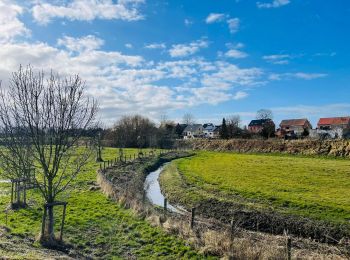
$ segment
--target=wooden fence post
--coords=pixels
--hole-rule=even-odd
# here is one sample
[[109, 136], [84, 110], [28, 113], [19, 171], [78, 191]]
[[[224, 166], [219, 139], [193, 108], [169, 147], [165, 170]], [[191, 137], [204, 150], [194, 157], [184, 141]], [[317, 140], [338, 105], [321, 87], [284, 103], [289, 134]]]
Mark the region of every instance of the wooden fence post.
[[195, 208], [192, 208], [191, 211], [191, 221], [190, 226], [192, 230], [194, 228], [195, 216]]
[[124, 160], [126, 164], [127, 160], [127, 156], [125, 154], [125, 160]]
[[167, 198], [164, 198], [164, 210], [166, 214], [167, 208]]
[[106, 162], [104, 160], [103, 164], [104, 172], [106, 168]]
[[291, 249], [292, 245], [291, 242], [291, 238], [289, 235], [287, 238], [287, 260], [291, 260]]
[[60, 236], [60, 241], [63, 241], [63, 232], [65, 219], [66, 213], [66, 208], [67, 204], [65, 203], [64, 205], [62, 219], [61, 225]]

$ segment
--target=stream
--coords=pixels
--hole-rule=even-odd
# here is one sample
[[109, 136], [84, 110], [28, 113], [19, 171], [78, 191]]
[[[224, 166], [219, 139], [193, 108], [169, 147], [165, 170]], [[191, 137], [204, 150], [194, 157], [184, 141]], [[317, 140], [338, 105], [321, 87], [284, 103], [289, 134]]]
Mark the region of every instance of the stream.
[[[158, 169], [154, 171], [149, 173], [146, 178], [144, 185], [144, 188], [146, 192], [146, 196], [149, 201], [154, 205], [162, 207], [164, 206], [164, 200], [165, 196], [162, 194], [159, 182], [159, 178], [160, 174], [163, 170], [167, 163], [158, 168]], [[171, 205], [168, 201], [167, 205], [167, 209], [170, 211], [181, 214], [185, 214], [186, 213], [185, 209], [179, 206]]]

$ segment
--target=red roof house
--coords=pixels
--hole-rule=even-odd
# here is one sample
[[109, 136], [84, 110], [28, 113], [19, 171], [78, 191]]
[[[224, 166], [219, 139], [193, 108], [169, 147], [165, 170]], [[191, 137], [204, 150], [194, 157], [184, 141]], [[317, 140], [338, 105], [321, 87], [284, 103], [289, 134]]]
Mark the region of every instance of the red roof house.
[[298, 136], [300, 136], [304, 134], [304, 133], [308, 133], [312, 128], [312, 126], [308, 120], [306, 119], [289, 119], [287, 120], [282, 120], [280, 124], [280, 128], [276, 134], [277, 136], [282, 137], [286, 135], [287, 134], [294, 134]]
[[332, 118], [320, 118], [319, 122], [318, 123], [318, 128], [321, 129], [326, 130], [338, 128], [345, 129], [350, 129], [350, 117], [334, 117]]

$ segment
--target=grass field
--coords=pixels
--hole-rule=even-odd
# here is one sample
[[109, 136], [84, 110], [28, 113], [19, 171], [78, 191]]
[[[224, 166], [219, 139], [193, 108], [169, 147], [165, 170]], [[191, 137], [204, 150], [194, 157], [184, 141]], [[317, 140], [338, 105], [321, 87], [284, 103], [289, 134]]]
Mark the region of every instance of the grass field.
[[[73, 245], [78, 250], [95, 258], [111, 259], [128, 258], [148, 259], [152, 258], [163, 259], [172, 259], [187, 258], [200, 259], [204, 257], [197, 253], [185, 242], [173, 236], [168, 235], [158, 228], [150, 226], [150, 224], [136, 216], [131, 210], [126, 210], [116, 203], [110, 200], [98, 190], [90, 190], [91, 183], [96, 181], [96, 171], [99, 165], [92, 160], [75, 181], [73, 189], [69, 196], [59, 198], [68, 202], [65, 232], [65, 240]], [[34, 238], [39, 233], [42, 214], [42, 201], [38, 193], [31, 191], [28, 196], [30, 208], [16, 211], [10, 211], [8, 218], [8, 225], [13, 235], [17, 235]], [[0, 225], [5, 225], [5, 215], [4, 210], [8, 205], [10, 198], [8, 194], [9, 185], [4, 183], [0, 183]], [[110, 148], [103, 149], [103, 158], [106, 160], [113, 160], [117, 155], [119, 150]], [[126, 149], [127, 155], [133, 155], [137, 151], [132, 149]]]
[[[169, 196], [187, 205], [194, 205], [202, 199], [210, 197], [230, 201], [239, 201], [251, 207], [260, 208], [273, 208], [281, 212], [294, 214], [337, 223], [349, 223], [350, 217], [350, 161], [345, 159], [316, 158], [296, 156], [278, 155], [261, 155], [214, 152], [198, 152], [195, 156], [174, 161], [161, 177], [161, 182]], [[177, 169], [181, 174], [176, 174]]]

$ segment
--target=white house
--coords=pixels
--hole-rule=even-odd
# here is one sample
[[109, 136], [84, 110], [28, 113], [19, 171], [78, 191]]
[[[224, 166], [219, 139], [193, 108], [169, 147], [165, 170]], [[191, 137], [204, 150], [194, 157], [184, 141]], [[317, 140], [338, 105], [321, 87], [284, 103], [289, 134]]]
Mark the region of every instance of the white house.
[[214, 124], [210, 123], [206, 123], [208, 124], [204, 124], [203, 127], [204, 128], [203, 133], [205, 138], [215, 138], [215, 129], [217, 128]]
[[200, 124], [192, 124], [194, 125], [189, 125], [184, 129], [183, 133], [184, 139], [192, 139], [196, 138], [203, 137], [203, 131], [204, 129], [202, 125]]

